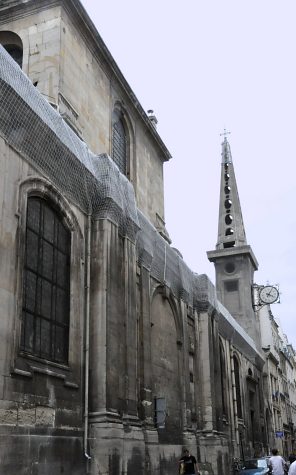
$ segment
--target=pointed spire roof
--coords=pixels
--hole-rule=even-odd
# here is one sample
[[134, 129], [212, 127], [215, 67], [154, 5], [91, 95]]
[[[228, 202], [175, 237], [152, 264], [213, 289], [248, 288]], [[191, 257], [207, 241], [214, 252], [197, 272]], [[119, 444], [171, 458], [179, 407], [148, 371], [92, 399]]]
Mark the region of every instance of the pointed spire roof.
[[258, 263], [251, 247], [247, 243], [237, 186], [232, 159], [231, 149], [226, 136], [229, 132], [223, 131], [224, 139], [222, 145], [222, 157], [221, 170], [220, 193], [219, 215], [218, 224], [218, 237], [215, 251], [207, 251], [208, 258], [211, 262], [215, 262], [219, 259], [237, 255], [248, 255], [251, 260], [254, 269], [258, 270]]
[[218, 238], [215, 250], [208, 251], [207, 254], [209, 261], [214, 263], [215, 267], [217, 296], [222, 303], [229, 311], [236, 320], [253, 339], [260, 349], [260, 333], [258, 324], [258, 320], [255, 314], [253, 306], [252, 287], [254, 280], [254, 273], [258, 268], [258, 263], [251, 247], [247, 243], [237, 186], [232, 159], [231, 149], [226, 137], [227, 132], [225, 130], [222, 146], [222, 153], [219, 214], [218, 227]]
[[230, 146], [226, 136], [225, 136], [222, 145], [222, 159], [221, 170], [220, 193], [219, 218], [218, 229], [218, 238], [216, 246], [216, 249], [222, 249], [242, 246], [247, 245], [247, 243], [242, 214], [237, 187]]

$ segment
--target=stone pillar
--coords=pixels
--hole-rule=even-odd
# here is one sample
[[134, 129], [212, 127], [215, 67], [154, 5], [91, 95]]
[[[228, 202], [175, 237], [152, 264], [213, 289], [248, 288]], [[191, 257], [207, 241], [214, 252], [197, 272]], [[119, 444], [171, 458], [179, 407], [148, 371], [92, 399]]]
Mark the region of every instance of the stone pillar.
[[125, 362], [126, 366], [125, 391], [125, 401], [126, 405], [125, 410], [125, 417], [127, 420], [134, 421], [138, 419], [137, 402], [137, 354], [138, 350], [137, 313], [136, 290], [136, 259], [135, 244], [125, 237], [124, 244], [124, 277], [125, 286], [124, 290], [125, 298], [125, 329], [126, 351]]
[[203, 311], [199, 313], [198, 337], [199, 357], [199, 377], [200, 383], [198, 389], [199, 400], [198, 409], [198, 415], [199, 425], [203, 431], [213, 431], [215, 424], [215, 403], [212, 390], [213, 366], [213, 360], [212, 355], [209, 351], [210, 347], [212, 352], [211, 338], [210, 319], [207, 311]]
[[118, 381], [118, 367], [112, 367], [112, 352], [117, 352], [117, 362], [119, 366], [122, 361], [119, 357], [122, 350], [118, 344], [115, 326], [113, 320], [117, 310], [115, 306], [120, 298], [120, 269], [118, 268], [120, 260], [120, 252], [118, 240], [118, 227], [108, 220], [98, 220], [93, 223], [91, 254], [91, 293], [90, 316], [90, 378], [89, 405], [91, 414], [99, 415], [108, 412], [116, 412], [115, 404], [112, 397], [108, 399], [108, 383], [112, 382], [116, 385], [116, 393], [120, 398], [123, 390]]
[[94, 222], [92, 236], [91, 271], [90, 359], [89, 436], [92, 474], [129, 473], [133, 470], [142, 474], [145, 456], [143, 432], [138, 420], [137, 381], [137, 313], [136, 290], [136, 255], [134, 242], [127, 237], [120, 236], [118, 226], [108, 219], [101, 219]]
[[94, 221], [92, 229], [91, 256], [91, 290], [90, 313], [90, 367], [89, 390], [89, 435], [91, 462], [91, 471], [92, 475], [114, 473], [121, 473], [124, 433], [120, 413], [120, 401], [124, 401], [124, 362], [123, 353], [124, 339], [119, 339], [118, 334], [124, 334], [123, 322], [120, 322], [120, 318], [124, 319], [124, 311], [120, 313], [119, 308], [124, 309], [123, 293], [121, 292], [122, 280], [122, 273], [120, 266], [122, 259], [117, 225], [106, 219]]
[[[221, 382], [222, 375], [221, 372], [221, 363], [220, 344], [219, 337], [217, 321], [213, 315], [211, 319], [211, 323], [212, 339], [211, 337], [212, 344], [210, 348], [212, 347], [213, 367], [213, 375], [212, 379], [213, 385], [212, 389], [213, 395], [213, 404], [215, 408], [215, 412], [213, 413], [214, 421], [214, 429], [220, 431], [224, 431], [223, 424], [223, 415], [222, 394], [223, 388]], [[224, 402], [227, 404], [227, 401]]]
[[146, 427], [153, 427], [154, 410], [152, 398], [151, 379], [151, 346], [150, 342], [151, 334], [150, 305], [150, 274], [146, 267], [141, 266], [140, 271], [139, 305], [139, 368], [141, 408], [141, 417], [143, 420]]
[[187, 430], [188, 423], [187, 418], [191, 414], [189, 401], [190, 397], [190, 393], [189, 356], [189, 341], [187, 317], [187, 307], [186, 303], [182, 300], [180, 300], [180, 313], [182, 321], [182, 335], [178, 335], [178, 343], [182, 350], [181, 354], [182, 356], [180, 364], [181, 364], [181, 369], [180, 374], [183, 379], [182, 383], [183, 393], [182, 391], [183, 425], [183, 433]]
[[229, 380], [230, 387], [229, 388], [230, 409], [230, 413], [229, 417], [231, 426], [231, 439], [232, 443], [231, 446], [233, 450], [233, 457], [239, 457], [239, 434], [238, 417], [237, 406], [236, 385], [234, 367], [234, 362], [233, 347], [231, 343], [229, 349], [230, 372], [231, 372]]

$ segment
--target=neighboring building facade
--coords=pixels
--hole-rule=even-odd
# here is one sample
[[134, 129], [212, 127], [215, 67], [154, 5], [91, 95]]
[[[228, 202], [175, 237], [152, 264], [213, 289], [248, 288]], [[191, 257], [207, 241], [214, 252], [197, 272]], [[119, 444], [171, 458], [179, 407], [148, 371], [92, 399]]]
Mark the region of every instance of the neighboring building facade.
[[[155, 129], [155, 121], [145, 113], [78, 0], [6, 0], [0, 6], [0, 92], [0, 191], [1, 195], [0, 250], [1, 351], [0, 362], [0, 467], [5, 474], [110, 474], [135, 473], [167, 475], [177, 470], [177, 462], [184, 444], [198, 457], [202, 473], [229, 474], [234, 459], [265, 451], [268, 446], [263, 391], [263, 369], [265, 360], [261, 348], [258, 318], [252, 307], [252, 284], [257, 262], [245, 239], [229, 144], [225, 140], [222, 146], [221, 204], [217, 250], [208, 254], [216, 267], [217, 291], [206, 275], [198, 275], [190, 270], [177, 250], [172, 247], [164, 224], [163, 165], [171, 156]], [[224, 214], [232, 216], [237, 226], [221, 225]]]
[[295, 405], [296, 393], [295, 352], [292, 346], [288, 342], [287, 337], [282, 333], [280, 325], [276, 321], [269, 305], [259, 308], [259, 314], [262, 337], [262, 347], [265, 353], [266, 361], [264, 369], [265, 381], [264, 395], [266, 410], [266, 427], [268, 447], [270, 451], [274, 446], [287, 458], [291, 453], [295, 453], [296, 448], [295, 443], [295, 426], [296, 422]]

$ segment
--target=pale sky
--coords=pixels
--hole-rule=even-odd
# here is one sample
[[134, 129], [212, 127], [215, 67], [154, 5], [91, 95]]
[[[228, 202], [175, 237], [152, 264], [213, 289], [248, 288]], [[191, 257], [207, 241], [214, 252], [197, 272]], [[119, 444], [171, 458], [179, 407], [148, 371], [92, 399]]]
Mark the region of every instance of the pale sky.
[[173, 157], [164, 167], [165, 187], [165, 212], [166, 226], [175, 247], [179, 249], [190, 268], [200, 274], [205, 272], [215, 284], [214, 265], [207, 261], [206, 251], [215, 249], [217, 239], [222, 131], [225, 127], [232, 132], [228, 137], [231, 149], [247, 238], [259, 263], [259, 269], [255, 274], [256, 284], [279, 284], [281, 303], [270, 306], [274, 315], [280, 321], [283, 331], [296, 350], [296, 325], [294, 308], [295, 288], [295, 275], [296, 195], [295, 176], [296, 49], [296, 0], [148, 0], [118, 0], [108, 1], [82, 0], [84, 6], [122, 72], [145, 110], [153, 109], [158, 121], [158, 131]]

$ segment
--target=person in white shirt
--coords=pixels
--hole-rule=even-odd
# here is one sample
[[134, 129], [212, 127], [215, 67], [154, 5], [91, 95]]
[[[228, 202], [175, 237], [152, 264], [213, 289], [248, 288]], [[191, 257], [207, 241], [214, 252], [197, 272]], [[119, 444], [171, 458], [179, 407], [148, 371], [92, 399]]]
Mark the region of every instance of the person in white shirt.
[[296, 460], [293, 462], [292, 462], [289, 468], [288, 475], [296, 475]]
[[[278, 454], [278, 450], [277, 449], [273, 449], [272, 452], [272, 457], [270, 457], [269, 461], [269, 465], [271, 469], [272, 475], [284, 475], [284, 470], [286, 466], [286, 463], [284, 459]], [[296, 471], [295, 470], [295, 475], [296, 475]]]

